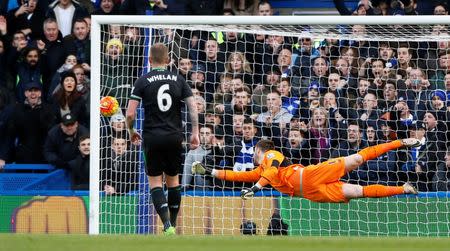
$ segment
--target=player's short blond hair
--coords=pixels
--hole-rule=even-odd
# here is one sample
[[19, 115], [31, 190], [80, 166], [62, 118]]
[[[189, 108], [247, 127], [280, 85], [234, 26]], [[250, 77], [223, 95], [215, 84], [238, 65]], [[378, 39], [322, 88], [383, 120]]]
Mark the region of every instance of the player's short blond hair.
[[150, 49], [150, 58], [153, 63], [159, 64], [163, 64], [167, 62], [168, 56], [168, 47], [161, 43], [155, 43]]

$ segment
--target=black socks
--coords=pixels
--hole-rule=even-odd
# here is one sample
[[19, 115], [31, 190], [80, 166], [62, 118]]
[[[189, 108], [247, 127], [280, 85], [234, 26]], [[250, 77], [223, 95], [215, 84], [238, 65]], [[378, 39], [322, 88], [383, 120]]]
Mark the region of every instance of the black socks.
[[170, 214], [170, 219], [171, 225], [175, 227], [176, 225], [177, 216], [180, 208], [181, 198], [181, 187], [180, 185], [176, 187], [169, 187], [168, 190], [168, 206]]
[[165, 230], [171, 226], [169, 214], [168, 204], [163, 190], [162, 187], [156, 187], [150, 190], [153, 204], [155, 209], [164, 225], [164, 230]]

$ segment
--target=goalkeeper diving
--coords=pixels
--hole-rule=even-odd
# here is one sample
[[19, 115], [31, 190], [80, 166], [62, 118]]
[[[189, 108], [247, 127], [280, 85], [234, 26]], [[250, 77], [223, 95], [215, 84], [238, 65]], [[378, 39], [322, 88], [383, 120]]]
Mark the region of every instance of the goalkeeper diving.
[[301, 197], [315, 202], [334, 203], [347, 203], [349, 200], [359, 198], [373, 198], [386, 197], [403, 194], [418, 194], [417, 189], [407, 182], [402, 186], [395, 186], [373, 185], [364, 186], [342, 182], [340, 180], [345, 174], [354, 170], [367, 161], [378, 157], [391, 150], [403, 147], [415, 147], [420, 145], [420, 141], [414, 138], [407, 138], [365, 148], [357, 153], [349, 156], [336, 158], [314, 165], [310, 165], [305, 167], [299, 164], [294, 164], [280, 152], [275, 150], [274, 143], [269, 140], [261, 140], [255, 145], [254, 162], [258, 166], [251, 171], [239, 172], [228, 170], [219, 170], [203, 166], [199, 161], [192, 164], [192, 174], [206, 174], [222, 180], [246, 182], [256, 182], [256, 184], [250, 188], [244, 188], [241, 192], [242, 199], [247, 199], [251, 197], [265, 186], [270, 185], [275, 189], [282, 193], [290, 196]]

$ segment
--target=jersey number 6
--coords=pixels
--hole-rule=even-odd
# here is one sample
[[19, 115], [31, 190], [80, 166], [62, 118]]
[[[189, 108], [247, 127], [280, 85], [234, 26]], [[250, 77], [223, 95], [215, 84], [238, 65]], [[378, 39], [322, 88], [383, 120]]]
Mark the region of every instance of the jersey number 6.
[[172, 99], [170, 95], [171, 94], [164, 92], [167, 90], [169, 90], [169, 84], [164, 84], [158, 89], [157, 98], [158, 105], [159, 109], [163, 112], [165, 112], [169, 110], [172, 104]]

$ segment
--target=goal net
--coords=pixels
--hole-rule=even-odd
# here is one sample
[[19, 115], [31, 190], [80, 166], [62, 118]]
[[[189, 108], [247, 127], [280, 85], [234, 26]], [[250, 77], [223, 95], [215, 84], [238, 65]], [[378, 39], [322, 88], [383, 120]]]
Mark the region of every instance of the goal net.
[[[257, 234], [391, 236], [450, 236], [450, 206], [448, 190], [450, 186], [448, 142], [448, 102], [450, 87], [450, 34], [448, 20], [426, 17], [308, 17], [165, 17], [94, 16], [92, 24], [92, 55], [90, 233], [160, 234], [163, 228], [151, 202], [141, 146], [132, 146], [126, 132], [123, 116], [104, 117], [99, 114], [99, 101], [102, 96], [116, 96], [124, 116], [134, 81], [149, 70], [148, 59], [150, 45], [163, 42], [170, 50], [170, 69], [184, 77], [192, 89], [199, 114], [201, 146], [196, 150], [188, 150], [190, 122], [185, 108], [183, 112], [185, 135], [184, 165], [180, 167], [182, 190], [182, 203], [177, 224], [177, 233], [186, 235], [203, 234], [226, 235]], [[205, 165], [220, 169], [248, 171], [253, 169], [254, 144], [260, 139], [271, 139], [279, 150], [294, 163], [313, 165], [332, 158], [350, 155], [365, 147], [408, 137], [421, 139], [421, 147], [392, 151], [362, 165], [356, 170], [343, 176], [341, 181], [362, 185], [401, 185], [408, 181], [419, 189], [419, 196], [401, 196], [379, 199], [360, 199], [341, 204], [315, 203], [304, 199], [285, 196], [267, 186], [252, 199], [243, 202], [239, 196], [241, 189], [254, 184], [222, 181], [209, 176], [193, 175], [190, 168], [193, 161], [200, 161]], [[144, 114], [140, 108], [135, 127], [140, 130]]]

